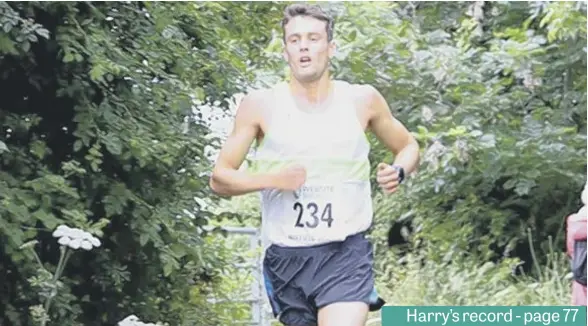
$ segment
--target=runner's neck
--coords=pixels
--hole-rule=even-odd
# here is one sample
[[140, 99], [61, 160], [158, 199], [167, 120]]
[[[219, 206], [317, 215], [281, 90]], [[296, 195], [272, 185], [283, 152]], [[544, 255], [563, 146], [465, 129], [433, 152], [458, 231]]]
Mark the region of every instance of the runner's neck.
[[290, 83], [289, 88], [290, 95], [298, 109], [305, 112], [322, 112], [329, 106], [332, 100], [334, 92], [334, 81], [327, 79], [326, 80], [317, 82], [312, 85], [303, 85], [299, 83]]
[[296, 100], [307, 104], [311, 106], [319, 106], [325, 102], [329, 97], [332, 92], [333, 86], [333, 82], [326, 73], [325, 75], [317, 81], [309, 83], [302, 83], [294, 78], [290, 81], [289, 85], [289, 89], [292, 95]]

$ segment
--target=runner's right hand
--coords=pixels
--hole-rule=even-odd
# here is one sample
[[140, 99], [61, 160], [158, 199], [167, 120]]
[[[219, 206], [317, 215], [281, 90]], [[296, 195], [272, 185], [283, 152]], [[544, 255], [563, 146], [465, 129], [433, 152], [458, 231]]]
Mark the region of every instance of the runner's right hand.
[[303, 185], [306, 180], [306, 172], [305, 168], [299, 165], [294, 165], [283, 170], [277, 173], [273, 178], [274, 188], [282, 190], [286, 190], [291, 191], [297, 190]]

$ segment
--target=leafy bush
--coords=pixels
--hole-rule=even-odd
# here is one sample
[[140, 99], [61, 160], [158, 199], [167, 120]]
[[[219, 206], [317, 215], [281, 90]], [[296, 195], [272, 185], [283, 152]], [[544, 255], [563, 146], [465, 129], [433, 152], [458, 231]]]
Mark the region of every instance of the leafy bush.
[[[54, 272], [59, 262], [60, 247], [50, 234], [57, 225], [62, 224], [86, 230], [102, 239], [101, 249], [73, 255], [60, 273], [62, 285], [49, 310], [50, 325], [112, 325], [132, 313], [144, 320], [205, 325], [216, 325], [209, 306], [194, 300], [198, 288], [214, 279], [228, 263], [220, 250], [205, 239], [201, 228], [216, 216], [199, 206], [199, 199], [208, 197], [208, 172], [211, 168], [204, 149], [210, 142], [209, 122], [195, 111], [198, 103], [213, 103], [245, 87], [250, 72], [243, 65], [243, 57], [254, 57], [259, 51], [254, 39], [241, 44], [251, 36], [250, 31], [229, 23], [233, 19], [256, 21], [247, 17], [247, 10], [259, 11], [258, 21], [263, 21], [265, 7], [191, 3], [101, 2], [0, 2], [0, 88], [3, 94], [0, 106], [0, 276], [4, 281], [0, 297], [0, 324], [33, 325], [28, 308], [40, 304], [37, 294], [26, 279], [40, 276], [34, 257], [18, 248], [28, 240], [36, 239], [39, 260], [46, 270]], [[226, 10], [234, 10], [235, 15], [225, 15]]]
[[[449, 259], [448, 253], [468, 252], [472, 259], [500, 259], [503, 252], [520, 255], [528, 264], [531, 260], [527, 239], [530, 234], [537, 250], [545, 251], [548, 237], [554, 238], [556, 250], [563, 250], [563, 224], [565, 216], [579, 207], [577, 193], [586, 181], [586, 37], [585, 33], [586, 5], [578, 3], [453, 3], [454, 10], [432, 3], [413, 4], [381, 3], [366, 5], [344, 4], [338, 26], [341, 53], [335, 68], [335, 76], [355, 82], [373, 83], [388, 99], [392, 112], [413, 131], [423, 149], [420, 169], [398, 193], [387, 198], [374, 197], [377, 224], [374, 228], [382, 241], [393, 222], [409, 225], [411, 243], [427, 242], [431, 259]], [[394, 158], [372, 137], [373, 147], [371, 158], [374, 166], [381, 161], [391, 162]], [[372, 20], [386, 23], [371, 25]]]

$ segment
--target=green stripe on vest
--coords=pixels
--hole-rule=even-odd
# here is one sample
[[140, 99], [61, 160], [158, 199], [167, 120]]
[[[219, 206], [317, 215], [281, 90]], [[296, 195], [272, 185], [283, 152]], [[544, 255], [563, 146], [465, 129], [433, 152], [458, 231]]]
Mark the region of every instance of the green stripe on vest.
[[327, 182], [354, 181], [369, 181], [370, 171], [370, 165], [368, 160], [324, 160], [312, 159], [310, 160], [252, 160], [249, 169], [253, 174], [270, 173], [278, 172], [289, 166], [296, 164], [300, 164], [306, 168], [307, 174], [307, 179], [312, 180], [319, 180]]

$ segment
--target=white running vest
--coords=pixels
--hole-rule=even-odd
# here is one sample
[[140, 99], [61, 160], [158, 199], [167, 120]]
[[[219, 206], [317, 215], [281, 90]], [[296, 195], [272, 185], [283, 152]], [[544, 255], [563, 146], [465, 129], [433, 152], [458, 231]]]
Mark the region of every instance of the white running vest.
[[373, 215], [370, 182], [370, 163], [368, 157], [370, 147], [357, 115], [350, 84], [340, 81], [335, 81], [330, 104], [319, 112], [305, 112], [298, 109], [291, 94], [287, 83], [281, 83], [273, 88], [269, 101], [268, 127], [263, 140], [259, 145], [252, 160], [253, 173], [271, 173], [279, 171], [292, 164], [300, 164], [305, 167], [307, 175], [305, 184], [297, 191], [283, 191], [275, 189], [268, 189], [261, 191], [262, 236], [265, 248], [271, 244], [292, 247], [302, 247], [344, 240], [347, 236], [367, 230], [371, 226]]

